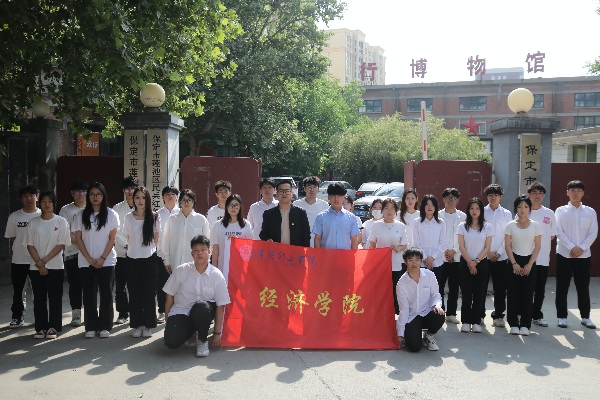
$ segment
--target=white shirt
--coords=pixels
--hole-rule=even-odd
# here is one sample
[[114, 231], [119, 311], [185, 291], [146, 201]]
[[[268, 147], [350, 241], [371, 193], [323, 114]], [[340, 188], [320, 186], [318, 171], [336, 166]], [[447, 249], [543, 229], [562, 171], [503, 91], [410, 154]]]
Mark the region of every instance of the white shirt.
[[174, 303], [169, 312], [169, 316], [180, 314], [188, 315], [193, 305], [199, 301], [209, 301], [214, 302], [219, 306], [229, 304], [230, 300], [225, 280], [222, 273], [216, 268], [209, 263], [204, 273], [200, 274], [192, 261], [178, 266], [170, 276], [163, 288], [163, 291], [168, 294], [174, 296]]
[[125, 200], [113, 206], [113, 209], [118, 215], [120, 223], [116, 238], [115, 247], [116, 252], [118, 257], [126, 257], [127, 255], [126, 244], [127, 246], [127, 241], [126, 237], [123, 232], [123, 228], [125, 217], [128, 213], [132, 212], [135, 208], [129, 206], [126, 200]]
[[[56, 215], [49, 220], [44, 220], [40, 217], [33, 218], [29, 223], [27, 227], [26, 237], [23, 242], [24, 246], [33, 246], [36, 250], [40, 258], [44, 258], [58, 245], [68, 246], [71, 244], [69, 226], [68, 221], [64, 218]], [[62, 251], [46, 263], [45, 267], [48, 269], [64, 269]], [[30, 270], [39, 271], [33, 260], [30, 264]]]
[[293, 205], [301, 208], [305, 210], [307, 214], [308, 219], [311, 232], [311, 239], [310, 246], [314, 248], [314, 234], [312, 234], [313, 225], [316, 219], [317, 215], [329, 208], [329, 204], [325, 201], [317, 198], [315, 202], [312, 205], [307, 203], [305, 198], [302, 198], [293, 202]]
[[[407, 248], [415, 247], [414, 232], [414, 223], [416, 219], [420, 218], [420, 213], [417, 209], [413, 214], [407, 212], [404, 216], [405, 223], [407, 234], [408, 239]], [[400, 215], [399, 211], [396, 216], [396, 219], [401, 222]]]
[[174, 206], [170, 212], [166, 207], [163, 207], [157, 211], [160, 217], [160, 232], [157, 247], [157, 256], [162, 259], [162, 251], [161, 247], [163, 234], [166, 223], [170, 216], [176, 214], [180, 211], [180, 207]]
[[[373, 223], [370, 235], [368, 240], [369, 242], [369, 248], [371, 242], [375, 243], [377, 248], [388, 248], [392, 245], [400, 246], [407, 244], [407, 238], [405, 225], [395, 219], [393, 223], [386, 223], [382, 220]], [[403, 253], [392, 250], [392, 271], [401, 271], [402, 269]]]
[[362, 232], [362, 237], [361, 241], [364, 245], [364, 249], [368, 249], [370, 245], [369, 240], [369, 238], [373, 224], [378, 221], [376, 221], [372, 218], [364, 222]]
[[443, 219], [446, 223], [446, 237], [447, 241], [446, 246], [446, 250], [455, 250], [454, 262], [460, 262], [460, 252], [458, 242], [458, 238], [456, 234], [459, 225], [466, 220], [466, 215], [464, 212], [457, 210], [451, 214], [444, 209], [439, 211], [439, 217]]
[[253, 228], [255, 240], [260, 240], [260, 237], [259, 237], [262, 226], [263, 218], [263, 213], [267, 210], [276, 207], [279, 203], [279, 201], [274, 199], [269, 205], [262, 199], [255, 203], [250, 206], [247, 219], [251, 224]]
[[143, 246], [143, 230], [144, 220], [136, 220], [132, 213], [128, 213], [125, 217], [125, 220], [123, 226], [123, 232], [126, 237], [129, 236], [127, 251], [127, 257], [136, 259], [149, 258], [156, 252], [156, 246], [154, 240], [154, 234], [160, 231], [160, 216], [154, 221], [153, 232], [153, 236], [151, 242], [148, 246]]
[[494, 237], [494, 232], [490, 223], [484, 221], [484, 225], [481, 231], [470, 228], [467, 232], [466, 227], [466, 222], [462, 222], [457, 229], [457, 235], [463, 235], [466, 250], [472, 261], [479, 257], [479, 256], [484, 249], [487, 237]]
[[182, 211], [169, 217], [163, 232], [161, 247], [163, 263], [172, 267], [180, 265], [187, 262], [192, 262], [191, 249], [190, 243], [192, 238], [198, 235], [203, 235], [210, 238], [210, 230], [207, 219], [202, 215], [192, 210], [186, 218]]
[[[59, 213], [60, 216], [66, 219], [69, 224], [69, 230], [74, 218], [79, 212], [83, 211], [84, 208], [80, 208], [76, 206], [74, 202], [66, 205], [62, 207]], [[65, 248], [64, 253], [64, 257], [68, 257], [76, 254], [80, 251], [75, 243], [71, 242], [71, 244]]]
[[537, 222], [530, 220], [530, 224], [528, 228], [522, 229], [517, 226], [517, 221], [513, 220], [506, 225], [505, 234], [511, 236], [511, 248], [513, 253], [522, 256], [528, 256], [532, 254], [535, 247], [535, 236], [542, 236], [542, 228]]
[[567, 258], [571, 258], [570, 253], [572, 248], [576, 246], [581, 248], [584, 252], [579, 258], [587, 258], [591, 256], [590, 247], [597, 237], [598, 233], [598, 222], [596, 213], [594, 209], [582, 204], [578, 207], [574, 207], [569, 201], [569, 204], [556, 209], [555, 213], [557, 224], [557, 253]]
[[423, 221], [419, 218], [414, 220], [414, 246], [422, 250], [424, 254], [422, 266], [425, 267], [424, 260], [430, 256], [434, 258], [433, 267], [440, 267], [444, 262], [444, 253], [446, 249], [446, 225], [444, 220], [439, 217], [439, 222], [433, 218], [429, 221], [426, 217]]
[[541, 248], [536, 261], [536, 265], [550, 266], [550, 260], [551, 244], [552, 236], [557, 236], [557, 227], [555, 215], [552, 210], [543, 206], [537, 210], [532, 209], [529, 218], [539, 223], [542, 228]]
[[489, 205], [484, 207], [484, 217], [486, 222], [491, 224], [493, 231], [493, 237], [490, 249], [491, 252], [500, 254], [499, 255], [498, 261], [502, 261], [507, 259], [504, 236], [506, 225], [513, 220], [511, 213], [500, 205], [493, 211]]
[[227, 227], [223, 226], [222, 220], [216, 223], [211, 230], [211, 244], [219, 246], [219, 252], [217, 268], [223, 273], [226, 283], [228, 278], [230, 252], [231, 246], [231, 241], [228, 237], [234, 234], [239, 238], [253, 239], [253, 234], [252, 225], [246, 220], [243, 228], [241, 228], [239, 222], [229, 223]]
[[12, 245], [12, 254], [11, 263], [18, 264], [29, 264], [33, 261], [27, 249], [23, 244], [26, 234], [28, 224], [32, 219], [41, 215], [41, 210], [39, 209], [32, 213], [27, 213], [21, 209], [10, 214], [7, 223], [5, 233], [5, 238], [16, 237]]
[[[96, 218], [99, 213], [91, 213], [90, 218], [91, 226], [89, 231], [83, 226], [82, 217], [83, 212], [77, 214], [71, 226], [71, 232], [81, 231], [83, 243], [90, 257], [95, 260], [100, 259], [104, 252], [109, 239], [110, 232], [114, 229], [118, 229], [120, 225], [118, 215], [113, 209], [108, 208], [107, 220], [104, 226], [97, 232], [97, 222]], [[113, 266], [116, 264], [116, 255], [115, 246], [111, 250], [103, 264], [104, 267]], [[80, 268], [89, 266], [88, 262], [80, 251], [78, 258], [78, 265]]]
[[420, 268], [420, 277], [418, 283], [413, 280], [408, 273], [403, 274], [396, 287], [396, 292], [399, 309], [399, 313], [396, 325], [398, 336], [404, 337], [405, 328], [406, 324], [411, 322], [417, 315], [424, 317], [430, 312], [434, 306], [442, 307], [441, 297], [439, 291], [439, 287], [434, 273], [426, 268]]
[[207, 213], [207, 218], [209, 226], [211, 229], [213, 227], [215, 223], [223, 218], [225, 214], [225, 210], [224, 208], [222, 209], [217, 206], [219, 205], [217, 205], [210, 207]]

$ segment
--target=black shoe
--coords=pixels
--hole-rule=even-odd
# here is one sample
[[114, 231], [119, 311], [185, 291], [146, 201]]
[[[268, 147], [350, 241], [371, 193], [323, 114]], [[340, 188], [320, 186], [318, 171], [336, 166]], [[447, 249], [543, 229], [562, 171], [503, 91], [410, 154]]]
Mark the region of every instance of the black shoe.
[[9, 325], [9, 328], [14, 329], [19, 327], [23, 325], [24, 321], [23, 317], [19, 318], [21, 319], [12, 319]]

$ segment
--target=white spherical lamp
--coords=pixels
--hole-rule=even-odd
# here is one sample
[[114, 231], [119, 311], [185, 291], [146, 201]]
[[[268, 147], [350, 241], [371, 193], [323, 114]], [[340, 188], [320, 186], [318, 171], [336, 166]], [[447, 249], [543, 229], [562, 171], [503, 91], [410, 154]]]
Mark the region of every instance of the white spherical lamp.
[[534, 97], [532, 93], [528, 89], [522, 88], [517, 88], [510, 93], [507, 100], [509, 108], [515, 113], [526, 113], [533, 107], [534, 103]]
[[140, 91], [140, 99], [143, 104], [147, 107], [152, 108], [160, 107], [164, 103], [165, 99], [165, 92], [163, 88], [159, 84], [155, 83], [147, 83], [145, 89]]
[[42, 100], [38, 100], [33, 103], [32, 108], [32, 112], [34, 116], [40, 118], [44, 118], [48, 116], [50, 112], [50, 107], [47, 102], [46, 102]]

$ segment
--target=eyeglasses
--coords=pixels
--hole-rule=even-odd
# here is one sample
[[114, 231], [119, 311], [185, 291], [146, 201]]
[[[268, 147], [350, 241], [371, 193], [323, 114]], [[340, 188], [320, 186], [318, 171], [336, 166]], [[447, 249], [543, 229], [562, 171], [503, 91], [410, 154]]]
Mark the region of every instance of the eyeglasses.
[[75, 190], [74, 193], [78, 195], [85, 195], [87, 192], [87, 190]]
[[175, 196], [176, 198], [177, 194], [173, 193], [165, 193], [164, 197], [165, 196], [169, 196], [170, 197]]
[[304, 190], [317, 190], [318, 188], [318, 186], [312, 185], [307, 185], [303, 187], [306, 189]]
[[277, 193], [280, 194], [290, 194], [292, 191], [289, 189], [285, 189], [287, 190], [277, 190]]
[[239, 208], [242, 206], [238, 203], [230, 203], [228, 206], [228, 208], [235, 209]]
[[181, 203], [190, 204], [188, 203], [193, 203], [193, 200], [189, 198], [184, 198], [186, 199], [181, 199]]
[[134, 192], [136, 189], [136, 187], [131, 187], [124, 189], [126, 192]]
[[90, 193], [89, 196], [91, 198], [96, 198], [103, 197], [103, 194], [101, 193]]
[[444, 197], [444, 200], [448, 201], [452, 201], [457, 199], [457, 197], [453, 196], [446, 196], [448, 197]]

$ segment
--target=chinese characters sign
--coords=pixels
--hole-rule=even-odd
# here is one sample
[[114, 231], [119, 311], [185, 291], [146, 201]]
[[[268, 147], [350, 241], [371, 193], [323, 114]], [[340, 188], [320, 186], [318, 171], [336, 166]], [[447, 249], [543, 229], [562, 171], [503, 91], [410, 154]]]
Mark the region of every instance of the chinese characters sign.
[[166, 130], [148, 130], [146, 136], [146, 186], [150, 193], [153, 211], [156, 211], [162, 207], [162, 198], [161, 194], [162, 188], [166, 186], [168, 177], [167, 170], [167, 134]]
[[519, 194], [526, 194], [528, 185], [540, 180], [541, 170], [541, 134], [521, 134], [521, 154], [520, 177]]
[[99, 143], [100, 139], [99, 137], [99, 133], [93, 133], [88, 139], [84, 139], [81, 135], [77, 134], [77, 156], [100, 156], [100, 148]]
[[[378, 69], [376, 63], [372, 62], [367, 63], [363, 62], [360, 67], [360, 71], [361, 81], [365, 82], [365, 78], [369, 78], [372, 83], [375, 79], [375, 71]], [[371, 71], [370, 77], [369, 75], [367, 75], [366, 71]]]
[[124, 135], [124, 177], [130, 176], [138, 178], [142, 183], [144, 180], [144, 130], [127, 130]]
[[379, 249], [355, 251], [305, 248], [276, 243], [233, 238], [231, 247], [228, 289], [232, 303], [226, 307], [223, 335], [223, 345], [232, 346], [287, 348], [393, 349], [397, 346], [392, 293], [389, 283], [391, 279], [391, 249]]

